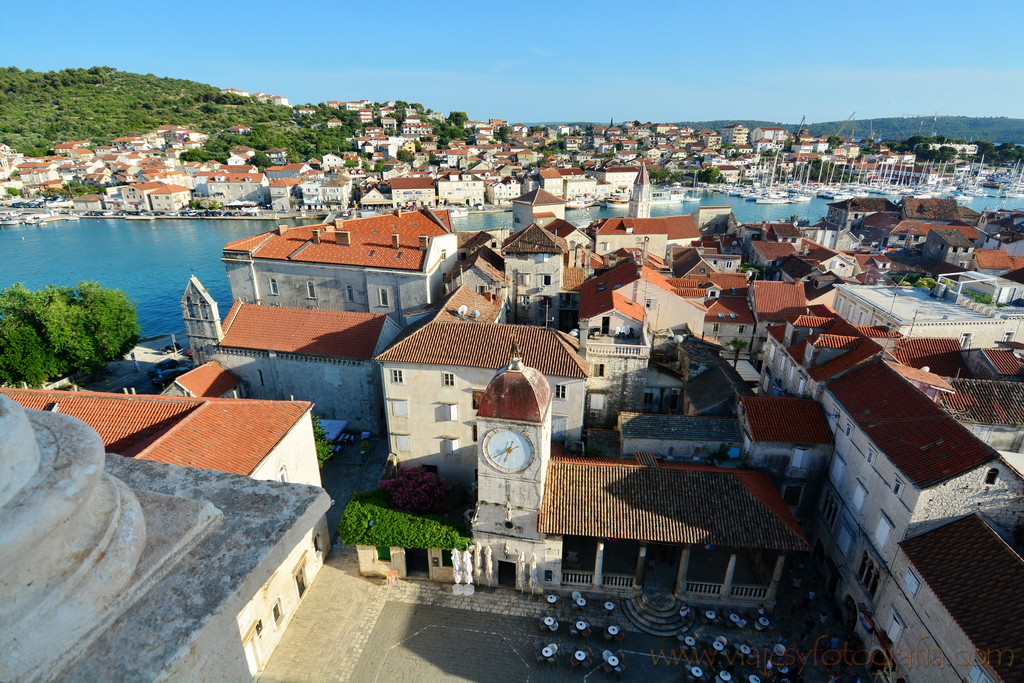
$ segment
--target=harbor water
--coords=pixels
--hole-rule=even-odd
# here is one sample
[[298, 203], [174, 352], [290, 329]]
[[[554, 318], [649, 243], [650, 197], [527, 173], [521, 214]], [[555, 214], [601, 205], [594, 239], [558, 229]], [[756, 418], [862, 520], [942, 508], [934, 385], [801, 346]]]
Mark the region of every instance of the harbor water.
[[[50, 284], [71, 285], [83, 280], [95, 281], [106, 287], [124, 290], [137, 305], [140, 323], [147, 337], [183, 329], [179, 302], [190, 275], [195, 274], [218, 301], [223, 316], [232, 302], [221, 256], [225, 243], [271, 229], [276, 223], [260, 220], [189, 220], [165, 219], [150, 221], [87, 218], [82, 220], [0, 227], [0, 289], [21, 282], [33, 290]], [[688, 213], [698, 206], [731, 206], [739, 222], [782, 221], [794, 216], [813, 223], [826, 214], [828, 200], [818, 198], [799, 204], [763, 205], [721, 193], [705, 193], [700, 201], [652, 206], [652, 217]], [[470, 231], [511, 226], [511, 212], [471, 213], [467, 218], [455, 219], [457, 229]], [[598, 218], [626, 215], [626, 211], [595, 208], [566, 211], [566, 219], [581, 227]], [[965, 204], [976, 210], [1001, 207], [1005, 200], [985, 196]]]

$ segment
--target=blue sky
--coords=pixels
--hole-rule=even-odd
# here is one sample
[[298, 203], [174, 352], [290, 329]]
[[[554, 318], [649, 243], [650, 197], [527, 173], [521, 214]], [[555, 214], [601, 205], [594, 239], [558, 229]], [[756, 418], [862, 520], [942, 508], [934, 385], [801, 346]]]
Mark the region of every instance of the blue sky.
[[293, 104], [339, 99], [401, 99], [439, 110], [465, 110], [471, 118], [499, 117], [523, 122], [577, 120], [639, 119], [645, 121], [760, 119], [796, 123], [805, 114], [809, 122], [846, 119], [855, 110], [857, 119], [931, 114], [1024, 117], [1024, 64], [1020, 26], [1024, 24], [1024, 2], [1004, 0], [975, 4], [944, 2], [677, 2], [481, 2], [286, 3], [251, 0], [247, 2], [111, 2], [101, 5], [60, 0], [44, 8], [21, 1], [5, 8], [6, 33], [0, 63], [39, 71], [99, 65], [287, 96]]

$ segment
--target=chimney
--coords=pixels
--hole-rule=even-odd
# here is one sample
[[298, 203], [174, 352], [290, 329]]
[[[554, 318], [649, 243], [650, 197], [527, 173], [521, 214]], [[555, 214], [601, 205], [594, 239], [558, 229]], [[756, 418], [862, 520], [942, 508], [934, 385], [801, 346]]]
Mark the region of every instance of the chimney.
[[422, 251], [426, 251], [429, 246], [429, 237], [425, 235], [419, 235], [419, 249]]
[[346, 230], [341, 231], [336, 231], [336, 244], [343, 246], [351, 246], [351, 232]]
[[585, 359], [587, 358], [587, 340], [589, 333], [589, 319], [579, 319], [579, 355]]
[[321, 231], [318, 229], [312, 229], [312, 244], [321, 244]]
[[283, 224], [278, 226], [278, 234], [280, 235], [284, 235], [287, 231], [289, 228], [289, 226]]
[[395, 209], [394, 214], [395, 216], [400, 218], [402, 215], [402, 210], [400, 207]]
[[392, 248], [396, 250], [400, 248], [400, 236], [397, 232], [392, 234]]

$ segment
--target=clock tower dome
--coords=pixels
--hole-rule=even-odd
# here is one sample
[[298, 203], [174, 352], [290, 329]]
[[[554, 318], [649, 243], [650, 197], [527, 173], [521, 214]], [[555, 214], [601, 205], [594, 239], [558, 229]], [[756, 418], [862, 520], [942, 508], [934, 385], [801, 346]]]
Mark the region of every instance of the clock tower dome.
[[478, 504], [472, 527], [474, 539], [484, 544], [499, 545], [506, 554], [537, 553], [543, 557], [544, 537], [538, 531], [538, 517], [550, 455], [552, 392], [547, 379], [541, 372], [522, 363], [518, 349], [513, 345], [511, 362], [492, 378], [480, 400], [477, 418], [479, 440], [478, 457]]

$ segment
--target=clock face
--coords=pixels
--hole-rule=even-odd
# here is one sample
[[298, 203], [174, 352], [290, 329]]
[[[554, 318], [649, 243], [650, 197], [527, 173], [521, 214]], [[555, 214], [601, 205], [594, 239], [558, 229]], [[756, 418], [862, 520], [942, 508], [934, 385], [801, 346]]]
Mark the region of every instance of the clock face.
[[505, 429], [495, 429], [488, 434], [484, 443], [484, 452], [489, 461], [496, 467], [501, 470], [513, 472], [522, 470], [529, 465], [533, 458], [533, 448], [532, 444], [526, 435], [517, 431]]

